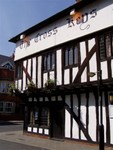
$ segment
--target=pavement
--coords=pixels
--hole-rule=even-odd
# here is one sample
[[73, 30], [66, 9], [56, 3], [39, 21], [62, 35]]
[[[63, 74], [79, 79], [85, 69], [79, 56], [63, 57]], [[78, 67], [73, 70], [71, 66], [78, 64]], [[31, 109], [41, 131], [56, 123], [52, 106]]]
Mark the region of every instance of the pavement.
[[[61, 140], [63, 141], [54, 140], [50, 139], [40, 138], [37, 136], [32, 136], [28, 134], [23, 133], [23, 131], [9, 131], [7, 132], [0, 132], [0, 139], [6, 141], [14, 142], [27, 145], [36, 147], [40, 147], [43, 150], [47, 149], [50, 150], [99, 150], [98, 144], [90, 144], [82, 142], [78, 142], [72, 141], [74, 142], [67, 140]], [[105, 150], [113, 150], [113, 147], [105, 147]]]

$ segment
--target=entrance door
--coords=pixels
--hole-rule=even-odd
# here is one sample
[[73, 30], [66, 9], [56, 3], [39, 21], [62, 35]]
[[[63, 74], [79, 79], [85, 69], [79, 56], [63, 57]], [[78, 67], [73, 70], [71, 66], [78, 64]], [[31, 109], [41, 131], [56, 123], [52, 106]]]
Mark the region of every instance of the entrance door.
[[51, 107], [51, 137], [54, 138], [60, 138], [60, 139], [64, 137], [64, 106], [62, 102], [53, 102], [52, 106]]

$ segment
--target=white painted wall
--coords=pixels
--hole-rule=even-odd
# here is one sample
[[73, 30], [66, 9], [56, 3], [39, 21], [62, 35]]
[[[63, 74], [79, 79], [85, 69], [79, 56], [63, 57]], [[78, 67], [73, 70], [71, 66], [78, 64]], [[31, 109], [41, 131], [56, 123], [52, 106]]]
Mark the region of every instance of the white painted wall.
[[[70, 138], [71, 135], [70, 134], [71, 121], [71, 117], [69, 112], [65, 109], [65, 137]], [[71, 96], [67, 95], [65, 101], [66, 105], [67, 103], [70, 108], [71, 106], [70, 101], [70, 97]]]
[[69, 69], [65, 69], [67, 70], [64, 70], [64, 84], [69, 84], [70, 82], [70, 73]]
[[57, 80], [57, 83], [55, 84], [60, 85], [62, 84], [62, 63], [61, 54], [62, 54], [61, 50], [57, 50], [56, 55], [56, 61], [57, 59], [56, 64], [56, 68], [57, 78], [56, 76]]
[[40, 55], [38, 58], [38, 88], [41, 88], [41, 73], [42, 61], [42, 57]]
[[88, 128], [89, 130], [89, 134], [94, 142], [95, 140], [96, 142], [96, 109], [95, 105], [96, 107], [94, 95], [91, 93], [90, 92], [89, 99], [89, 111], [88, 109], [89, 113], [89, 124]]
[[[30, 46], [26, 47], [26, 42], [23, 46], [22, 44], [21, 46], [21, 41], [17, 42], [16, 47], [15, 56], [15, 60], [17, 60], [35, 53], [38, 52], [43, 51], [43, 50], [51, 47], [65, 42], [70, 40], [75, 39], [82, 36], [92, 33], [113, 25], [113, 11], [112, 6], [113, 8], [112, 0], [107, 1], [106, 0], [100, 1], [99, 1], [92, 3], [85, 8], [82, 9], [77, 11], [75, 16], [73, 18], [73, 25], [71, 22], [70, 26], [67, 19], [71, 19], [69, 15], [62, 18], [47, 26], [46, 26], [38, 31], [37, 31], [31, 35], [29, 35], [30, 42]], [[76, 21], [77, 18], [87, 13], [88, 14], [88, 18], [86, 22], [86, 15], [84, 18], [84, 23], [77, 24]], [[37, 34], [43, 35], [37, 39], [39, 40], [36, 40], [36, 38]], [[41, 37], [41, 41], [40, 39]]]

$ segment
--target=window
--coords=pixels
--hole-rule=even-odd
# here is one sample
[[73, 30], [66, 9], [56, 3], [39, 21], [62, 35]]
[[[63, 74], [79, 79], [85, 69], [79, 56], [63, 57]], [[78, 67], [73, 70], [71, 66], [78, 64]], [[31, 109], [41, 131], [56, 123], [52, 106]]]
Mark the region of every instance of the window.
[[43, 60], [43, 71], [48, 71], [56, 69], [55, 68], [55, 53], [53, 52], [51, 53], [47, 53], [49, 54], [44, 55]]
[[16, 65], [16, 78], [22, 78], [22, 64], [20, 63]]
[[78, 64], [78, 46], [76, 45], [71, 45], [73, 46], [66, 47], [64, 51], [64, 61], [65, 67], [68, 66], [74, 65]]
[[100, 55], [100, 59], [105, 59], [111, 57], [113, 54], [113, 32], [109, 32], [109, 33], [104, 34], [99, 37], [99, 45]]
[[0, 112], [3, 113], [14, 113], [15, 111], [15, 104], [12, 102], [0, 102]]
[[34, 108], [31, 108], [30, 113], [30, 120], [29, 121], [30, 125], [36, 125], [44, 127], [48, 127], [49, 125], [49, 109], [46, 107], [39, 107], [39, 109], [36, 105]]

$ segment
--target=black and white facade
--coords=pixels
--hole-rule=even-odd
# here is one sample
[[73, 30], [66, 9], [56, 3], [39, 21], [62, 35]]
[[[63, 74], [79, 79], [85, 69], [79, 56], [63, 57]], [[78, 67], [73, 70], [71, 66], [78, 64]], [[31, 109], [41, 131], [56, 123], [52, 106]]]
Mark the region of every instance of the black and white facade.
[[[82, 141], [80, 140], [91, 142], [98, 142], [98, 129], [100, 121], [100, 109], [98, 91], [98, 71], [102, 71], [100, 90], [102, 101], [102, 108], [103, 116], [102, 120], [104, 125], [104, 129], [105, 143], [109, 145], [113, 145], [113, 115], [112, 106], [109, 101], [109, 96], [113, 91], [113, 0], [108, 1], [104, 0], [97, 1], [97, 0], [88, 2], [87, 0], [83, 0], [40, 23], [14, 37], [9, 41], [16, 43], [15, 58], [16, 68], [16, 79], [15, 83], [17, 88], [27, 95], [22, 99], [26, 101], [25, 116], [25, 131], [27, 132], [52, 138], [59, 138], [77, 140]], [[50, 78], [54, 82], [54, 86], [48, 89], [45, 85]], [[31, 82], [35, 85], [34, 91], [30, 92], [27, 90], [28, 86]], [[89, 75], [90, 71], [96, 73], [95, 76], [91, 77]]]

